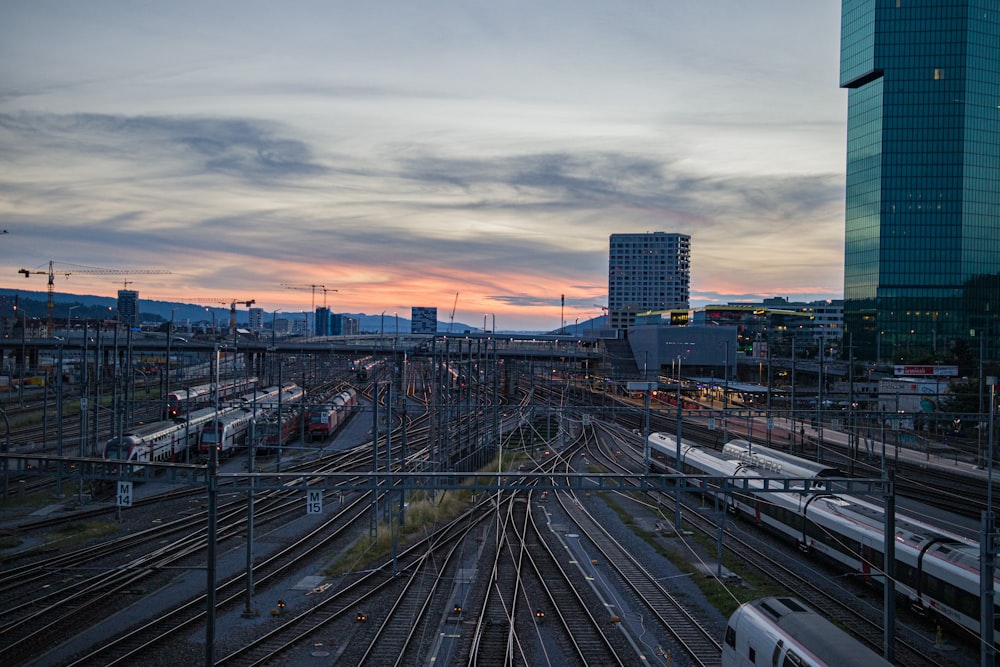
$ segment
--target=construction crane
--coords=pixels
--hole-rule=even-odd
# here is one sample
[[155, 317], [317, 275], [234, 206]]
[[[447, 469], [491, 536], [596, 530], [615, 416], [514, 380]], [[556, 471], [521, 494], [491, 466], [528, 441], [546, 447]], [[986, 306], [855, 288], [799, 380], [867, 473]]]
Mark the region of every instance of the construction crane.
[[457, 291], [456, 293], [452, 309], [450, 315], [449, 333], [451, 333], [453, 328], [454, 319], [457, 307], [457, 303], [459, 295]]
[[228, 304], [230, 307], [230, 316], [229, 323], [230, 335], [235, 338], [236, 334], [236, 325], [237, 305], [243, 305], [248, 308], [257, 302], [254, 299], [244, 300], [214, 297], [195, 297], [190, 300], [193, 302], [207, 302], [223, 304]]
[[[310, 312], [315, 317], [315, 298], [316, 290], [320, 288], [323, 292], [324, 298], [324, 308], [327, 308], [327, 293], [331, 291], [335, 292], [339, 291], [337, 289], [329, 288], [321, 284], [303, 284], [299, 285], [293, 284], [282, 284], [281, 286], [287, 289], [302, 290], [311, 290], [312, 296], [311, 308]], [[307, 329], [309, 328], [307, 320]]]
[[[35, 269], [36, 270], [21, 269], [17, 272], [29, 278], [33, 275], [47, 275], [48, 279], [47, 292], [47, 336], [52, 337], [54, 330], [53, 318], [54, 300], [54, 278], [57, 273], [67, 277], [73, 274], [111, 275], [137, 275], [170, 274], [170, 270], [144, 269], [115, 269], [83, 266], [68, 264], [59, 266], [71, 267], [67, 269], [58, 268], [54, 261], [50, 260], [47, 271]], [[125, 279], [124, 283], [126, 287], [131, 281]]]

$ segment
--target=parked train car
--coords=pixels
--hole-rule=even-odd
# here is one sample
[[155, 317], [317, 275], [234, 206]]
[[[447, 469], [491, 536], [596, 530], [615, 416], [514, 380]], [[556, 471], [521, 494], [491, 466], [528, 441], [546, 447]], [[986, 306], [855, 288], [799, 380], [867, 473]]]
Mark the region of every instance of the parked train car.
[[142, 425], [130, 430], [120, 438], [116, 437], [110, 439], [106, 442], [102, 452], [102, 459], [142, 462], [162, 462], [183, 460], [188, 449], [197, 447], [203, 425], [215, 414], [214, 408], [204, 408], [190, 414], [188, 418], [163, 421]]
[[237, 396], [226, 402], [227, 407], [238, 407], [252, 413], [253, 416], [261, 416], [276, 408], [278, 399], [283, 390], [290, 390], [297, 386], [293, 383], [286, 383], [280, 386], [276, 385]]
[[224, 412], [220, 412], [218, 417], [212, 417], [203, 426], [198, 449], [201, 456], [206, 457], [210, 455], [211, 449], [215, 448], [220, 459], [231, 456], [241, 447], [247, 443], [252, 419], [249, 412], [240, 408], [232, 408]]
[[335, 395], [331, 400], [322, 405], [309, 407], [307, 411], [307, 436], [310, 441], [324, 440], [330, 437], [337, 428], [347, 420], [351, 413], [351, 409], [357, 404], [356, 391], [352, 388]]
[[722, 451], [723, 457], [738, 460], [754, 469], [764, 472], [776, 473], [786, 477], [800, 478], [815, 477], [844, 477], [843, 473], [837, 468], [792, 455], [786, 452], [760, 445], [741, 439], [734, 439], [724, 445]]
[[[818, 555], [874, 585], [881, 585], [884, 539], [884, 518], [882, 507], [851, 496], [831, 494], [820, 490], [802, 492], [751, 492], [730, 493], [726, 504], [730, 509], [796, 544], [801, 549]], [[976, 542], [916, 519], [897, 513], [895, 519], [895, 589], [898, 596], [907, 600], [914, 611], [943, 618], [978, 635], [980, 628], [979, 546]], [[684, 446], [679, 467], [683, 472], [723, 477], [744, 476], [776, 476], [750, 472], [737, 461], [716, 458], [694, 447]], [[662, 457], [675, 466], [675, 449], [660, 445]], [[995, 600], [1000, 601], [1000, 580], [994, 575]], [[750, 482], [750, 489], [762, 489], [761, 482]], [[994, 642], [1000, 641], [1000, 631], [994, 630]], [[1000, 606], [995, 606], [994, 614], [1000, 613]], [[654, 446], [653, 433], [649, 445]]]
[[301, 403], [304, 397], [304, 391], [299, 387], [292, 385], [283, 389], [278, 398], [264, 420], [257, 421], [264, 434], [261, 440], [261, 448], [266, 449], [276, 449], [285, 445], [301, 430], [302, 408]]
[[[166, 399], [165, 418], [170, 419], [178, 418], [203, 407], [208, 407], [215, 399], [215, 382], [201, 385], [173, 390], [167, 394]], [[255, 376], [250, 378], [236, 378], [219, 381], [219, 401], [223, 402], [231, 399], [236, 396], [253, 390], [259, 381]]]
[[106, 441], [101, 458], [112, 460], [148, 463], [147, 462], [172, 460], [178, 453], [182, 453], [188, 446], [186, 431], [173, 421], [160, 421], [136, 427], [123, 434], [120, 438], [116, 436]]
[[891, 664], [879, 655], [797, 599], [769, 597], [760, 599], [743, 604], [733, 613], [728, 622], [723, 643], [722, 667], [755, 667], [762, 664], [802, 667], [839, 667], [847, 665], [854, 667], [887, 667]]

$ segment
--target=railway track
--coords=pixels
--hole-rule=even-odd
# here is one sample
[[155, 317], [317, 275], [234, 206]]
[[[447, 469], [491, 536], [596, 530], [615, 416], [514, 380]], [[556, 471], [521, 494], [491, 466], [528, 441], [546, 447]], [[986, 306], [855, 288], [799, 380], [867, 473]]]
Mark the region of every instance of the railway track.
[[[765, 575], [773, 582], [786, 588], [790, 595], [803, 598], [808, 604], [840, 624], [875, 651], [881, 653], [883, 632], [881, 609], [860, 601], [854, 593], [838, 586], [839, 595], [830, 591], [829, 576], [816, 569], [815, 565], [802, 563], [797, 553], [793, 558], [783, 551], [776, 554], [773, 544], [768, 545], [747, 531], [727, 531], [723, 547], [727, 553], [737, 558], [747, 566]], [[638, 469], [642, 464], [642, 455], [633, 444], [620, 439], [613, 450], [623, 454], [615, 456], [610, 447], [602, 451], [595, 448], [594, 455], [609, 469], [622, 471]], [[938, 661], [923, 648], [916, 637], [906, 639], [901, 627], [896, 636], [896, 664], [901, 665], [947, 665], [946, 661]], [[687, 527], [697, 530], [708, 539], [716, 541], [720, 528], [717, 521], [694, 507], [685, 507], [683, 512]], [[670, 513], [674, 508], [674, 494], [656, 494], [647, 501], [651, 508], [664, 508]]]

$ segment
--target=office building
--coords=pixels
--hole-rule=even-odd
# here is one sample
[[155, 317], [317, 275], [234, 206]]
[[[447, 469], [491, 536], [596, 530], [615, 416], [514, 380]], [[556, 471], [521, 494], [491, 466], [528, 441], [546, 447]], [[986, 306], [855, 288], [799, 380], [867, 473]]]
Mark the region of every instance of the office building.
[[411, 333], [418, 334], [434, 334], [437, 330], [437, 307], [411, 307]]
[[248, 310], [248, 320], [249, 328], [254, 331], [260, 331], [264, 329], [264, 309], [257, 307], [250, 307]]
[[360, 331], [360, 323], [359, 319], [350, 316], [346, 314], [331, 314], [331, 322], [330, 335], [341, 336], [350, 336], [359, 335]]
[[636, 314], [673, 309], [689, 308], [690, 236], [676, 233], [653, 232], [616, 234], [610, 235], [608, 305], [608, 326], [617, 331], [626, 330], [635, 323]]
[[122, 325], [130, 327], [136, 327], [139, 323], [138, 291], [124, 289], [117, 292], [117, 308], [119, 321]]
[[983, 0], [843, 0], [840, 86], [848, 90], [848, 114], [844, 302], [845, 339], [853, 345], [858, 359], [910, 362], [964, 356], [978, 359], [982, 341], [986, 358], [999, 359], [1000, 315], [1000, 15], [996, 3]]
[[314, 322], [314, 332], [316, 336], [327, 336], [332, 335], [332, 314], [329, 308], [325, 307], [317, 307], [315, 311]]

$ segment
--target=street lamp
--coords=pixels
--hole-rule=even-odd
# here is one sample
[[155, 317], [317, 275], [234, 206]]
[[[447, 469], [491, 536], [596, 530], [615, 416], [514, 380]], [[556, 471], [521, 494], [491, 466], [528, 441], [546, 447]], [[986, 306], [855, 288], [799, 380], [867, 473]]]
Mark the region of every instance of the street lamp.
[[75, 305], [68, 308], [67, 321], [67, 334], [71, 327], [71, 317], [72, 311], [80, 307], [79, 305]]

